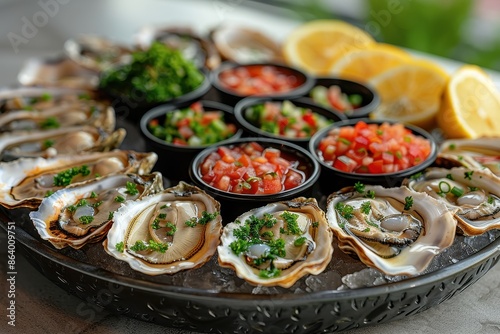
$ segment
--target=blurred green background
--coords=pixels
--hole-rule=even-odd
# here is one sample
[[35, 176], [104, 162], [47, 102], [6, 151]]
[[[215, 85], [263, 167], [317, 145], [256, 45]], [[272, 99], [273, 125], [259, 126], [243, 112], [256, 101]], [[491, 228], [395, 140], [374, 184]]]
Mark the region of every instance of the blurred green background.
[[348, 21], [367, 31], [379, 41], [389, 43], [432, 54], [457, 60], [491, 69], [500, 70], [500, 0], [494, 0], [355, 0], [343, 1], [331, 0], [311, 0], [309, 1], [291, 2], [292, 9], [303, 21], [325, 18], [336, 18]]

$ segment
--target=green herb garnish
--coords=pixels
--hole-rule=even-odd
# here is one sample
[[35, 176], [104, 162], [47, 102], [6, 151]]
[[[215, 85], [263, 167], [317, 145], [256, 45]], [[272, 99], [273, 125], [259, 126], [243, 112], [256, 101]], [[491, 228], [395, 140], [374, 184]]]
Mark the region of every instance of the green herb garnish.
[[369, 198], [374, 199], [375, 197], [375, 191], [373, 190], [368, 190], [365, 196], [367, 198]]
[[304, 245], [304, 244], [307, 240], [307, 238], [305, 237], [300, 237], [296, 239], [295, 238], [294, 245], [294, 246], [299, 247], [303, 245]]
[[92, 199], [98, 197], [98, 194], [96, 192], [92, 191], [90, 197]]
[[461, 197], [464, 193], [464, 190], [461, 189], [455, 186], [450, 190], [451, 193], [457, 197]]
[[125, 202], [125, 198], [119, 195], [117, 195], [114, 199], [115, 203], [116, 202], [122, 203]]
[[413, 197], [411, 196], [407, 196], [406, 198], [405, 196], [405, 201], [404, 210], [410, 210], [413, 205]]
[[366, 215], [368, 215], [371, 209], [371, 203], [368, 201], [366, 201], [361, 204], [361, 212], [365, 214]]
[[115, 246], [116, 250], [120, 252], [123, 252], [124, 250], [124, 243], [123, 241], [118, 243]]
[[44, 197], [48, 197], [52, 195], [54, 192], [53, 190], [49, 190], [45, 193]]
[[345, 204], [341, 202], [338, 202], [335, 206], [336, 211], [340, 214], [340, 216], [348, 220], [352, 218], [354, 209], [351, 205]]
[[129, 194], [130, 195], [135, 195], [139, 193], [138, 188], [137, 190], [137, 185], [135, 183], [127, 181], [126, 184], [126, 189], [125, 193]]
[[200, 218], [196, 217], [193, 217], [189, 220], [184, 223], [189, 227], [194, 227], [198, 225], [205, 225], [217, 217], [219, 214], [218, 212], [210, 213], [203, 211], [201, 216]]
[[168, 244], [155, 242], [155, 241], [150, 239], [148, 243], [141, 241], [136, 241], [136, 242], [130, 249], [135, 252], [144, 251], [148, 250], [151, 251], [155, 251], [159, 252], [164, 253], [168, 250]]
[[56, 129], [60, 127], [60, 124], [57, 118], [52, 116], [51, 116], [40, 122], [39, 125], [41, 129]]
[[88, 176], [90, 173], [90, 171], [86, 165], [82, 165], [81, 167], [74, 167], [56, 174], [53, 181], [54, 186], [66, 186], [70, 184], [71, 184], [73, 177], [78, 176], [76, 175]]
[[286, 222], [287, 228], [286, 234], [299, 235], [302, 233], [298, 225], [297, 220], [299, 216], [298, 214], [293, 213], [286, 211], [285, 211], [279, 216]]
[[81, 216], [79, 219], [81, 223], [86, 224], [90, 224], [94, 219], [94, 217], [92, 216]]
[[472, 176], [474, 172], [475, 171], [468, 171], [464, 172], [464, 177], [465, 179], [472, 180]]
[[359, 193], [363, 193], [365, 190], [365, 186], [364, 184], [360, 182], [356, 182], [354, 185], [354, 189]]

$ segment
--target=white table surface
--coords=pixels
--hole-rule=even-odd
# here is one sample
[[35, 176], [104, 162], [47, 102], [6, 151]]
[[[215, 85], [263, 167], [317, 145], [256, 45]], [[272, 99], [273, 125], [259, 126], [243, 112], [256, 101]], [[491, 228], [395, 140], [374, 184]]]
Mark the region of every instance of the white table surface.
[[[37, 1], [0, 0], [0, 87], [15, 84], [18, 72], [27, 58], [52, 56], [61, 52], [64, 41], [81, 33], [86, 33], [102, 35], [118, 41], [131, 42], [133, 34], [145, 25], [189, 25], [202, 32], [219, 24], [234, 23], [257, 27], [280, 41], [298, 22], [274, 16], [275, 9], [263, 4], [259, 11], [245, 7], [244, 0], [174, 1], [144, 0], [140, 1], [96, 0], [88, 1], [62, 0], [55, 14], [24, 44], [20, 44], [16, 53], [8, 37], [10, 32], [22, 36], [23, 17], [30, 20], [42, 9]], [[159, 333], [186, 334], [190, 332], [171, 329], [121, 316], [111, 314], [104, 310], [96, 313], [93, 320], [77, 311], [84, 302], [62, 290], [34, 269], [21, 254], [17, 253], [16, 310], [16, 327], [7, 326], [6, 313], [6, 284], [7, 240], [4, 232], [0, 228], [0, 311], [0, 333], [94, 333]], [[500, 333], [500, 266], [496, 266], [477, 282], [458, 295], [431, 309], [403, 320], [351, 331], [344, 333], [382, 333], [386, 334], [417, 333]], [[455, 70], [461, 64], [440, 59], [440, 63], [449, 71]], [[500, 83], [499, 75], [492, 72], [495, 82]], [[50, 0], [39, 0], [46, 3]]]

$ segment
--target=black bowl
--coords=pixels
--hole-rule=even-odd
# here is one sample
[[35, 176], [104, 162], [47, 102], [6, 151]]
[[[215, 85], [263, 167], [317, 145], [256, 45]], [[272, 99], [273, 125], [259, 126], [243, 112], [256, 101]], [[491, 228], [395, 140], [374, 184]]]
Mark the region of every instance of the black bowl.
[[[240, 126], [248, 133], [253, 136], [264, 137], [284, 140], [301, 146], [307, 149], [310, 137], [304, 138], [292, 138], [280, 135], [276, 135], [260, 129], [258, 125], [250, 121], [245, 115], [247, 108], [270, 101], [282, 102], [289, 99], [281, 97], [281, 98], [268, 97], [258, 98], [249, 97], [242, 100], [236, 104], [234, 111], [236, 119]], [[324, 108], [314, 103], [314, 101], [308, 98], [299, 98], [290, 100], [295, 106], [299, 107], [306, 108], [335, 122], [345, 120], [348, 118], [342, 113]]]
[[402, 170], [396, 172], [379, 174], [359, 173], [353, 173], [345, 172], [333, 167], [324, 161], [318, 153], [318, 146], [322, 139], [327, 136], [330, 130], [346, 126], [353, 126], [358, 122], [363, 121], [369, 124], [381, 124], [385, 122], [392, 124], [398, 123], [386, 120], [352, 119], [345, 121], [341, 121], [319, 131], [312, 137], [309, 143], [309, 150], [313, 156], [320, 164], [322, 172], [319, 184], [322, 191], [327, 194], [340, 189], [346, 186], [353, 186], [357, 181], [365, 184], [380, 185], [387, 187], [396, 187], [400, 186], [403, 179], [422, 171], [431, 165], [435, 160], [438, 152], [436, 143], [434, 139], [429, 133], [422, 129], [411, 125], [405, 124], [405, 128], [411, 130], [413, 134], [423, 137], [429, 141], [431, 145], [431, 151], [426, 160], [415, 166]]
[[178, 97], [166, 101], [150, 102], [146, 101], [144, 95], [140, 92], [134, 91], [129, 94], [110, 89], [108, 90], [102, 90], [102, 93], [109, 98], [114, 108], [118, 118], [127, 119], [133, 122], [139, 122], [145, 113], [152, 108], [166, 104], [173, 105], [180, 107], [185, 107], [198, 100], [210, 90], [211, 84], [207, 75], [203, 72], [204, 79], [200, 85], [195, 89]]
[[281, 92], [272, 92], [264, 94], [255, 94], [251, 96], [256, 97], [263, 97], [267, 96], [274, 97], [282, 97], [290, 99], [299, 97], [308, 93], [314, 85], [315, 80], [304, 72], [292, 67], [271, 63], [261, 63], [239, 64], [231, 62], [225, 62], [212, 72], [210, 77], [212, 85], [214, 86], [219, 95], [219, 100], [233, 106], [242, 99], [251, 95], [236, 92], [238, 91], [227, 88], [220, 82], [220, 75], [225, 71], [237, 68], [247, 68], [257, 66], [268, 66], [273, 67], [282, 72], [288, 75], [296, 77], [297, 80], [300, 84], [296, 87], [290, 90]]
[[[360, 107], [355, 109], [351, 112], [346, 112], [340, 111], [330, 106], [324, 108], [326, 108], [337, 111], [347, 116], [347, 118], [361, 118], [366, 117], [380, 105], [380, 97], [376, 90], [365, 83], [356, 82], [356, 81], [337, 78], [329, 78], [324, 77], [316, 79], [316, 86], [330, 87], [335, 85], [340, 87], [341, 91], [347, 95], [356, 94], [360, 95], [362, 98], [362, 103]], [[310, 91], [308, 93], [310, 96]]]
[[[207, 147], [207, 145], [201, 146], [182, 146], [169, 143], [155, 136], [149, 131], [148, 126], [149, 122], [154, 119], [158, 119], [161, 123], [165, 118], [166, 113], [175, 111], [183, 107], [182, 105], [165, 104], [156, 107], [145, 113], [140, 122], [141, 133], [145, 139], [147, 149], [158, 153], [158, 160], [155, 169], [161, 172], [167, 178], [173, 181], [188, 180], [190, 164], [192, 160], [196, 155]], [[237, 123], [231, 107], [217, 102], [202, 100], [201, 103], [206, 111], [221, 110], [224, 114], [225, 122], [237, 125]], [[226, 144], [241, 137], [243, 130], [238, 129], [236, 133], [231, 137], [220, 142], [220, 144]]]
[[[247, 137], [236, 140], [228, 144], [222, 144], [210, 146], [198, 154], [193, 160], [189, 170], [191, 179], [193, 183], [218, 200], [221, 204], [222, 216], [225, 222], [230, 222], [243, 213], [251, 209], [265, 205], [272, 202], [288, 200], [298, 197], [303, 196], [307, 197], [312, 196], [313, 189], [320, 174], [320, 167], [318, 163], [307, 150], [294, 144], [281, 140], [266, 138]], [[199, 167], [208, 155], [216, 150], [221, 146], [226, 146], [233, 147], [252, 142], [256, 142], [265, 148], [269, 147], [278, 149], [283, 153], [299, 160], [305, 168], [307, 177], [305, 181], [297, 187], [274, 194], [245, 194], [233, 193], [220, 190], [208, 184], [202, 179]]]

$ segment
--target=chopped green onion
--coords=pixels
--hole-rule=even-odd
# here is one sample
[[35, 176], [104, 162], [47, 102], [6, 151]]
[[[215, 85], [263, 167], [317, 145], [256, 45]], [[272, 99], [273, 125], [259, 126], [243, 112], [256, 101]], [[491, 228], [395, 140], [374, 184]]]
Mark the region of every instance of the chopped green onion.
[[455, 186], [450, 190], [451, 193], [457, 197], [461, 197], [464, 193], [465, 192], [461, 189]]
[[451, 188], [450, 184], [449, 183], [445, 181], [440, 181], [442, 182], [439, 182], [438, 186], [441, 193], [445, 193], [445, 194], [450, 192]]

